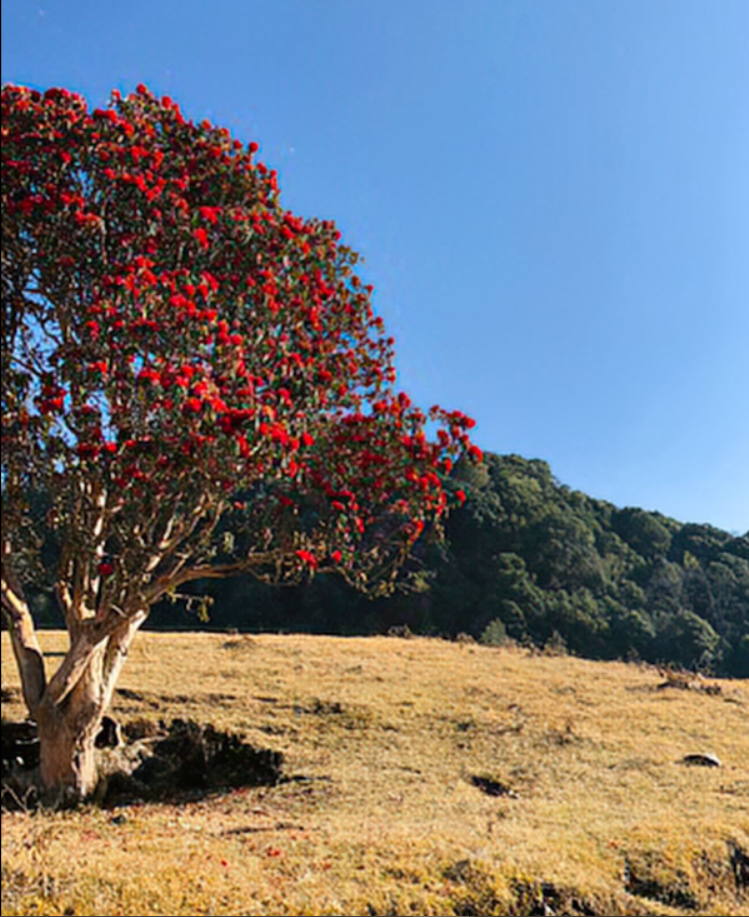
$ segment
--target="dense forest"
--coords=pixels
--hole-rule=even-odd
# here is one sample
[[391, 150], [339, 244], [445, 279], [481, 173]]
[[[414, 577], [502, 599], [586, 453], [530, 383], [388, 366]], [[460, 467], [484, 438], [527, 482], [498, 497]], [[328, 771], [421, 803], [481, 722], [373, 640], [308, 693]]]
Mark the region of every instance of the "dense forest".
[[[621, 509], [558, 483], [545, 461], [487, 454], [480, 466], [457, 466], [451, 485], [464, 491], [468, 500], [447, 519], [444, 542], [422, 540], [408, 566], [404, 587], [389, 598], [367, 599], [336, 577], [318, 576], [301, 586], [269, 587], [248, 576], [207, 582], [193, 592], [210, 602], [206, 615], [198, 612], [204, 603], [194, 601], [186, 614], [184, 603], [161, 603], [151, 616], [151, 628], [201, 627], [338, 634], [386, 633], [392, 628], [408, 628], [409, 632], [453, 638], [463, 633], [490, 644], [509, 639], [541, 647], [549, 644], [589, 658], [643, 659], [733, 676], [749, 677], [749, 532], [738, 537], [708, 525], [684, 524], [657, 513], [635, 508]], [[58, 618], [48, 593], [39, 593], [34, 600], [37, 617], [54, 624]]]
[[[265, 586], [249, 578], [210, 582], [202, 592], [212, 598], [209, 626], [342, 634], [384, 633], [393, 627], [407, 627], [411, 632], [454, 637], [463, 633], [492, 644], [508, 639], [543, 646], [550, 642], [573, 653], [594, 658], [637, 658], [741, 677], [749, 677], [749, 532], [740, 538], [708, 525], [686, 524], [637, 508], [619, 508], [559, 484], [545, 461], [487, 454], [482, 466], [458, 468], [453, 482], [469, 496], [464, 506], [449, 516], [444, 544], [425, 543], [411, 563], [408, 587], [390, 598], [372, 600], [362, 597], [339, 579], [319, 576], [306, 585], [282, 589]], [[184, 610], [163, 608], [154, 617], [154, 626], [186, 626]]]

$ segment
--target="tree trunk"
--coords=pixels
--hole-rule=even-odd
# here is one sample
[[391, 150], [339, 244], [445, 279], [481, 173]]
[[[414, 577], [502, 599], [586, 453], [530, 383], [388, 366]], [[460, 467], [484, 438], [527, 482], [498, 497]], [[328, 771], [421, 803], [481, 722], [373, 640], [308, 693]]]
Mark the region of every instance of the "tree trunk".
[[104, 715], [110, 704], [116, 683], [133, 638], [148, 615], [144, 610], [127, 618], [105, 639], [91, 648], [84, 635], [74, 641], [68, 654], [68, 660], [76, 657], [85, 659], [84, 664], [75, 666], [75, 684], [56, 700], [53, 679], [36, 711], [40, 742], [40, 772], [43, 800], [48, 804], [58, 806], [73, 806], [96, 793], [99, 780], [95, 748], [95, 741]]
[[92, 795], [96, 790], [98, 779], [95, 754], [95, 740], [104, 711], [98, 697], [101, 693], [101, 686], [97, 677], [98, 666], [91, 664], [69, 695], [60, 705], [43, 700], [36, 713], [40, 742], [40, 775], [45, 803], [58, 806], [74, 805]]

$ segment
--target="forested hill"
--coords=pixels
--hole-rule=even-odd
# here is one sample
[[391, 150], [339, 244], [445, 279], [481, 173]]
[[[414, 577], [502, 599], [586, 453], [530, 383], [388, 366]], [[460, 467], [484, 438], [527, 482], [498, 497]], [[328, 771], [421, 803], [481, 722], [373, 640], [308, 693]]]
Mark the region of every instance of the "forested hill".
[[571, 651], [588, 656], [636, 656], [653, 661], [669, 661], [692, 667], [702, 664], [727, 673], [749, 675], [749, 533], [739, 538], [707, 525], [686, 524], [637, 508], [620, 509], [565, 487], [553, 478], [548, 463], [512, 456], [488, 455], [482, 468], [464, 472], [471, 499], [449, 522], [450, 561], [439, 574], [439, 591], [456, 610], [456, 622], [466, 621], [475, 634], [497, 617], [512, 637], [544, 643], [556, 630]]
[[[447, 520], [447, 545], [424, 547], [416, 567], [417, 591], [374, 602], [360, 597], [338, 580], [320, 576], [308, 586], [275, 590], [246, 579], [212, 582], [206, 588], [216, 599], [210, 614], [212, 625], [335, 633], [380, 633], [395, 625], [407, 625], [413, 632], [454, 636], [462, 632], [490, 642], [507, 637], [542, 645], [552, 640], [581, 655], [597, 658], [636, 658], [710, 669], [716, 673], [749, 677], [749, 533], [739, 538], [708, 525], [686, 524], [637, 508], [620, 509], [559, 484], [544, 461], [487, 454], [482, 466], [458, 469], [456, 484], [465, 490], [469, 500]], [[171, 623], [177, 623], [176, 611], [166, 614]]]

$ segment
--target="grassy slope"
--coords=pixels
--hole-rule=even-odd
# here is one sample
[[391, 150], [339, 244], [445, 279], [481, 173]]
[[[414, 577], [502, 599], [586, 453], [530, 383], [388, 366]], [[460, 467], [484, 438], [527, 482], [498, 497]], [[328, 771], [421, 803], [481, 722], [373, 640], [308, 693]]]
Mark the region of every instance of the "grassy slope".
[[[657, 688], [662, 679], [653, 669], [422, 639], [148, 634], [137, 640], [119, 687], [139, 692], [143, 699], [118, 697], [115, 713], [120, 719], [186, 716], [243, 732], [255, 743], [284, 751], [287, 774], [311, 777], [272, 788], [237, 791], [177, 806], [145, 805], [113, 811], [3, 815], [3, 914], [151, 915], [513, 914], [566, 913], [739, 915], [747, 907], [734, 888], [726, 843], [730, 837], [749, 849], [749, 681], [721, 682], [721, 694]], [[472, 774], [488, 775], [514, 788], [518, 798], [487, 796], [468, 781]], [[711, 751], [723, 760], [722, 768], [690, 768], [677, 763], [684, 753]], [[2, 646], [4, 688], [18, 685], [5, 633]], [[64, 634], [45, 632], [41, 642], [52, 651], [64, 649]], [[16, 702], [4, 704], [4, 717], [17, 718], [24, 712]]]

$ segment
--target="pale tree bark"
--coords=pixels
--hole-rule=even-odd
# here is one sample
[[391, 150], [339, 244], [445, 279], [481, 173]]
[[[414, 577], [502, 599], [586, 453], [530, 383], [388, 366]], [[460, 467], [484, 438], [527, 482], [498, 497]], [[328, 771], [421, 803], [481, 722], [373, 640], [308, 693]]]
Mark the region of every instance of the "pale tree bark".
[[6, 560], [4, 547], [0, 580], [0, 595], [2, 610], [8, 624], [11, 643], [18, 667], [21, 680], [23, 697], [32, 719], [46, 688], [46, 677], [43, 654], [37, 638], [32, 616], [19, 580], [15, 576]]
[[[75, 804], [96, 792], [99, 778], [96, 761], [95, 742], [103, 717], [111, 702], [116, 683], [135, 635], [147, 617], [147, 611], [140, 610], [120, 620], [104, 637], [101, 629], [79, 634], [59, 672], [52, 680], [37, 709], [37, 719], [40, 741], [40, 777], [47, 801], [58, 805]], [[59, 673], [67, 673], [57, 682]]]
[[58, 805], [75, 804], [94, 793], [98, 780], [95, 755], [95, 740], [103, 712], [101, 701], [100, 662], [106, 649], [101, 645], [88, 656], [88, 664], [82, 668], [74, 686], [60, 702], [55, 702], [47, 691], [38, 708], [37, 715], [40, 743], [40, 775], [45, 802]]

